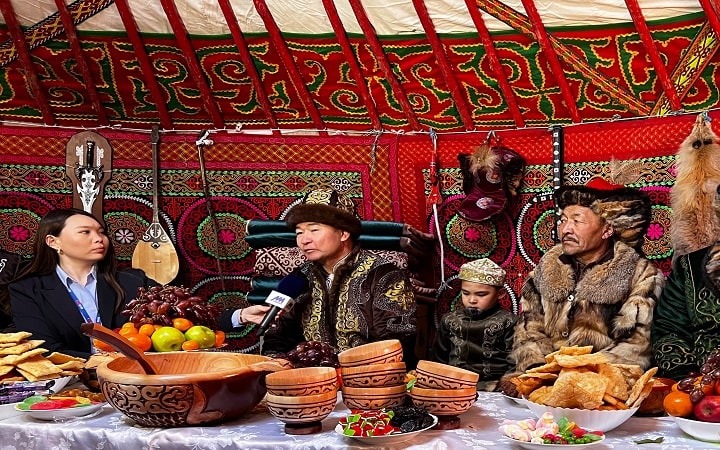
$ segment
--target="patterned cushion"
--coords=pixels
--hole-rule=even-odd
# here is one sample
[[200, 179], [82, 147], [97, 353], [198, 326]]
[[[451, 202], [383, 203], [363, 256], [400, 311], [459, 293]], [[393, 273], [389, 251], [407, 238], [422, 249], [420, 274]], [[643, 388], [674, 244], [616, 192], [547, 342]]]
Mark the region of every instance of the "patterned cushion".
[[[305, 258], [299, 248], [295, 247], [267, 247], [254, 250], [256, 253], [256, 261], [254, 267], [254, 273], [256, 276], [279, 277], [284, 277], [301, 264], [305, 262]], [[371, 253], [378, 255], [392, 262], [401, 269], [407, 269], [408, 265], [408, 258], [406, 252], [382, 250], [370, 250]]]

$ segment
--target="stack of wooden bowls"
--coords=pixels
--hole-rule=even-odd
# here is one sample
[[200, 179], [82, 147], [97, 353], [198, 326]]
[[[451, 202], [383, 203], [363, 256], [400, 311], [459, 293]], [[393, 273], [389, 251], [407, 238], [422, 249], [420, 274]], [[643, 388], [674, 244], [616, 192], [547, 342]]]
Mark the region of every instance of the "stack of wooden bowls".
[[265, 379], [267, 390], [266, 405], [272, 415], [285, 423], [285, 432], [289, 434], [300, 435], [316, 433], [322, 431], [322, 421], [336, 408], [338, 387], [336, 368], [330, 367], [309, 367], [286, 370], [268, 374]]
[[374, 410], [386, 408], [390, 409], [403, 405], [406, 395], [406, 386], [405, 382], [406, 368], [405, 364], [402, 360], [402, 347], [399, 340], [384, 340], [363, 345], [338, 353], [338, 360], [341, 366], [342, 390], [342, 400], [349, 409]]
[[450, 429], [460, 425], [457, 416], [467, 411], [473, 405], [477, 398], [477, 383], [480, 377], [477, 373], [456, 367], [432, 361], [420, 360], [416, 369], [417, 378], [409, 393], [414, 405], [427, 411], [440, 419], [439, 428]]

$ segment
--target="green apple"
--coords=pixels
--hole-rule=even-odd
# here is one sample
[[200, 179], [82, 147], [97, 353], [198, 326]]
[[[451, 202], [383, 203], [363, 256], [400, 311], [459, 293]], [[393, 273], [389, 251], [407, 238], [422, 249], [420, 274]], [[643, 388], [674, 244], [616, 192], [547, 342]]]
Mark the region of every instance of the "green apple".
[[151, 336], [152, 345], [154, 350], [158, 352], [178, 351], [182, 350], [182, 343], [186, 340], [182, 331], [170, 326], [163, 326], [155, 331]]
[[193, 340], [198, 342], [200, 348], [204, 349], [213, 347], [215, 343], [216, 336], [214, 331], [208, 327], [200, 325], [195, 325], [188, 329], [185, 333], [185, 339], [189, 340]]

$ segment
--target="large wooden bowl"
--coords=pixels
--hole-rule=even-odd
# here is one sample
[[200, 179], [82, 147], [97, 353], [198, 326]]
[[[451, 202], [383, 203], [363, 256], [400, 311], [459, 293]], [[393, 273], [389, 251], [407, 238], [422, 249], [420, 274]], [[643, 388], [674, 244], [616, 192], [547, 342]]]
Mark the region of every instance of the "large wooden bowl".
[[402, 361], [403, 355], [403, 350], [400, 341], [396, 339], [384, 340], [361, 345], [338, 353], [338, 361], [342, 367], [353, 367], [374, 364]]
[[123, 356], [102, 364], [97, 369], [97, 374], [103, 394], [111, 405], [136, 422], [146, 427], [172, 427], [224, 422], [235, 419], [257, 406], [266, 393], [264, 378], [267, 373], [290, 368], [285, 360], [274, 360], [265, 356], [225, 352], [169, 352], [165, 353], [149, 353], [145, 355], [157, 366], [159, 375], [146, 375], [138, 363]]

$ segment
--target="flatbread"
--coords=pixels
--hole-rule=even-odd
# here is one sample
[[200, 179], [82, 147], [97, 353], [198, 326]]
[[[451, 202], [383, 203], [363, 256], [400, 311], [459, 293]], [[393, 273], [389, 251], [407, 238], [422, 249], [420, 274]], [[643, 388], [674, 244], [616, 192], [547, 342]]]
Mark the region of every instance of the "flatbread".
[[14, 368], [14, 366], [10, 365], [0, 365], [0, 376], [6, 375], [7, 374], [11, 372]]
[[76, 362], [85, 363], [86, 360], [83, 358], [70, 355], [59, 352], [53, 352], [46, 358], [55, 364], [60, 365], [64, 363], [70, 362], [72, 361]]
[[41, 345], [45, 343], [45, 340], [27, 340], [10, 347], [0, 348], [0, 355], [19, 355], [41, 346]]
[[0, 333], [0, 343], [18, 343], [25, 339], [31, 338], [32, 333], [23, 331], [11, 333]]
[[[651, 379], [657, 371], [658, 369], [657, 367], [653, 367], [645, 372], [636, 382], [633, 387], [627, 399], [626, 404], [632, 406], [640, 397], [646, 385], [650, 385], [652, 389], [653, 381], [652, 383]], [[649, 390], [647, 394], [649, 395]]]
[[62, 370], [67, 370], [81, 372], [84, 367], [84, 363], [79, 361], [67, 361], [67, 362], [60, 364], [56, 364], [56, 367], [60, 368]]
[[562, 367], [554, 360], [543, 365], [526, 370], [526, 373], [556, 373], [560, 371]]
[[555, 356], [555, 361], [561, 366], [565, 368], [581, 367], [591, 365], [608, 364], [609, 362], [608, 358], [603, 354], [598, 352], [599, 353], [591, 353], [579, 355], [569, 355], [559, 354]]
[[621, 369], [611, 364], [601, 364], [598, 367], [597, 373], [609, 379], [609, 382], [605, 393], [615, 398], [624, 402], [628, 399], [629, 391], [629, 385], [628, 385]]
[[36, 348], [29, 351], [19, 355], [7, 355], [0, 359], [0, 365], [13, 365], [17, 366], [21, 362], [29, 358], [32, 358], [38, 355], [41, 355], [47, 352], [47, 349], [41, 348]]
[[39, 355], [37, 355], [26, 359], [16, 365], [17, 368], [24, 376], [25, 372], [29, 373], [40, 379], [45, 379], [44, 376], [49, 376], [53, 378], [58, 376], [63, 370], [45, 358]]
[[562, 355], [578, 356], [592, 353], [593, 347], [592, 345], [588, 346], [565, 346], [560, 348], [557, 352], [557, 354]]
[[31, 373], [26, 371], [19, 368], [15, 369], [27, 380], [32, 382], [43, 381], [57, 378], [61, 375], [58, 374], [50, 375], [37, 376]]

